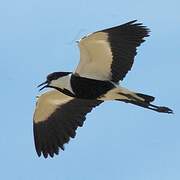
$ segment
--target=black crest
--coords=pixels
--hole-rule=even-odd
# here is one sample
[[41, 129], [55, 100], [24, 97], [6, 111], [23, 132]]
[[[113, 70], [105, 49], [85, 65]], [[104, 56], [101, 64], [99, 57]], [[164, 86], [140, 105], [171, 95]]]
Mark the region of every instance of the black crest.
[[67, 75], [71, 73], [72, 72], [54, 72], [50, 74], [47, 76], [47, 81], [50, 81], [55, 80], [59, 78]]

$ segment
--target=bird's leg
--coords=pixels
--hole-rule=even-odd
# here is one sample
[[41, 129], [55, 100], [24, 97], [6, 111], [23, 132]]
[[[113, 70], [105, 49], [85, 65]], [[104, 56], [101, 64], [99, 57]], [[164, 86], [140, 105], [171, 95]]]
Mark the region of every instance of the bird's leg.
[[167, 113], [173, 113], [173, 109], [172, 111], [170, 108], [163, 106], [158, 106], [151, 104], [149, 104], [149, 107], [152, 107], [152, 109], [158, 112]]
[[163, 106], [157, 106], [146, 102], [140, 101], [126, 100], [120, 100], [118, 101], [122, 101], [128, 103], [129, 103], [140, 106], [145, 108], [150, 109], [157, 112], [166, 113], [172, 114], [173, 112], [170, 108]]

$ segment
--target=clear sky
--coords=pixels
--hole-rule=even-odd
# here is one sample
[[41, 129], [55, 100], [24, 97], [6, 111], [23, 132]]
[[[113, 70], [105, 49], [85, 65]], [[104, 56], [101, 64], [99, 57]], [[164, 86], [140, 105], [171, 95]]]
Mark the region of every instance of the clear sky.
[[[116, 0], [107, 1], [103, 0], [78, 0], [74, 1], [44, 0], [33, 0], [29, 1], [19, 0], [0, 0], [0, 81], [1, 90], [0, 97], [1, 101], [0, 140], [0, 179], [25, 180], [49, 180], [101, 180], [117, 179], [126, 180], [180, 180], [180, 95], [179, 71], [180, 65], [180, 0], [155, 0], [147, 1], [141, 0], [137, 1], [129, 0], [124, 1]], [[147, 40], [138, 50], [138, 54], [132, 70], [121, 85], [130, 89], [156, 96], [155, 104], [170, 106], [174, 111], [175, 115], [161, 114], [118, 102], [108, 102], [98, 107], [91, 113], [87, 115], [87, 119], [83, 127], [78, 129], [76, 138], [72, 140], [65, 146], [66, 150], [52, 159], [38, 158], [35, 152], [32, 131], [32, 118], [35, 106], [35, 98], [38, 93], [37, 85], [45, 80], [47, 74], [54, 71], [72, 71], [79, 61], [79, 52], [75, 41], [88, 33], [105, 28], [121, 24], [137, 18], [151, 29], [151, 36]]]

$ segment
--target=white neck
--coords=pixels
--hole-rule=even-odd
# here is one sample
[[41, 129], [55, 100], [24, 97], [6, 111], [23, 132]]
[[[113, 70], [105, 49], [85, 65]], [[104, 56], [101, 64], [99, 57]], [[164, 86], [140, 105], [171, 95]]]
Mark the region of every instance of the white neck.
[[50, 85], [53, 86], [63, 89], [66, 89], [72, 92], [73, 93], [71, 86], [70, 80], [71, 78], [71, 74], [70, 74], [66, 76], [64, 76], [55, 80], [52, 80]]

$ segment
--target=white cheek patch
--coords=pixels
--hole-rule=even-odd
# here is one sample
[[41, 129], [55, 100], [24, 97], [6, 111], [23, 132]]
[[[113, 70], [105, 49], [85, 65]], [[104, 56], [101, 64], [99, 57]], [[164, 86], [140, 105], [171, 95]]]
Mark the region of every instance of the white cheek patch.
[[72, 94], [73, 92], [73, 91], [71, 87], [70, 78], [71, 80], [71, 74], [57, 79], [56, 80], [52, 80], [50, 84], [52, 86], [57, 87], [62, 89], [66, 89], [70, 91]]

